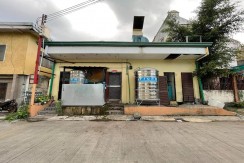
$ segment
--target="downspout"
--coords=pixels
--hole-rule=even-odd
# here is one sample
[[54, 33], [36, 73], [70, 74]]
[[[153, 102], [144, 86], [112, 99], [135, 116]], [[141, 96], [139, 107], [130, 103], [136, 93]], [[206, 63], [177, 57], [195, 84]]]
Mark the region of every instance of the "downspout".
[[51, 98], [52, 94], [53, 84], [54, 77], [55, 67], [56, 63], [54, 62], [53, 61], [52, 70], [52, 74], [51, 78], [50, 85], [49, 97]]
[[[203, 89], [202, 81], [200, 77], [198, 75], [197, 77], [199, 86], [200, 96], [203, 104], [205, 101]], [[197, 72], [199, 69], [199, 65], [197, 60], [196, 63], [195, 61]]]
[[[203, 90], [203, 86], [202, 82], [201, 77], [197, 76], [199, 87], [200, 95], [201, 101], [202, 99], [202, 103], [205, 103], [205, 99]], [[208, 46], [205, 50], [205, 55], [204, 55], [196, 60], [195, 63], [197, 71], [199, 71], [200, 66], [199, 65], [198, 61], [204, 58], [209, 55], [209, 51]]]

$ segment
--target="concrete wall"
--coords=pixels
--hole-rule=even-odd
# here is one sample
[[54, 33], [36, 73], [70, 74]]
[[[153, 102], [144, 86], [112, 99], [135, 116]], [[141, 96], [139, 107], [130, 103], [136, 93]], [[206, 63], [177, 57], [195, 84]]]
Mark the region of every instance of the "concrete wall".
[[210, 99], [218, 101], [225, 103], [226, 102], [232, 102], [234, 101], [234, 97], [233, 92], [232, 90], [204, 90], [204, 96], [206, 101], [210, 101], [208, 100]]
[[25, 65], [26, 55], [28, 44], [28, 37], [26, 34], [20, 33], [0, 33], [0, 44], [2, 44], [6, 45], [5, 61], [0, 61], [0, 65], [1, 69], [0, 70], [0, 74], [23, 74]]
[[38, 46], [37, 44], [38, 38], [36, 36], [30, 35], [29, 34], [27, 45], [28, 43], [26, 54], [25, 61], [24, 74], [34, 74], [35, 67], [36, 61], [37, 50]]
[[[210, 99], [222, 102], [224, 103], [229, 102], [234, 102], [234, 95], [232, 90], [204, 90], [204, 96], [206, 101], [208, 101]], [[239, 90], [239, 93], [240, 101], [244, 101], [244, 90]]]
[[244, 101], [244, 90], [239, 90], [239, 93], [240, 101]]
[[[52, 95], [57, 99], [58, 95], [59, 82], [60, 78], [60, 71], [63, 71], [63, 66], [85, 66], [104, 67], [108, 67], [108, 71], [113, 71], [122, 72], [122, 102], [125, 103], [134, 103], [135, 99], [135, 95], [134, 91], [135, 87], [135, 81], [134, 72], [137, 68], [150, 67], [159, 70], [159, 75], [162, 76], [164, 75], [164, 72], [175, 72], [176, 92], [176, 99], [179, 103], [183, 101], [182, 91], [181, 72], [193, 72], [195, 69], [195, 64], [194, 60], [171, 60], [173, 61], [167, 60], [127, 60], [132, 64], [133, 68], [133, 69], [129, 71], [129, 77], [126, 72], [126, 68], [128, 66], [124, 63], [117, 64], [113, 63], [107, 63], [103, 64], [99, 63], [78, 63], [74, 64], [62, 63], [56, 64], [55, 73], [55, 75], [53, 87], [53, 91]], [[193, 78], [194, 92], [195, 98], [199, 98], [199, 91], [197, 79], [196, 77]], [[101, 62], [110, 62], [114, 61], [119, 62], [119, 61], [124, 62], [126, 61], [124, 60], [99, 60]], [[82, 60], [84, 62], [88, 61], [91, 62], [98, 62], [98, 60]], [[129, 79], [130, 86], [128, 83], [128, 77]], [[130, 91], [130, 96], [129, 93], [129, 89]]]
[[[22, 74], [27, 75], [34, 74], [35, 67], [36, 61], [37, 50], [38, 44], [37, 46], [38, 37], [30, 33], [24, 32], [23, 33], [17, 32], [7, 32], [3, 33], [0, 33], [0, 44], [6, 45], [5, 61], [0, 61], [0, 74]], [[46, 68], [42, 68], [42, 71], [47, 72], [49, 73], [41, 73], [41, 75], [44, 75], [50, 77], [51, 69]]]
[[20, 104], [24, 102], [25, 92], [26, 83], [27, 77], [26, 75], [18, 75], [15, 89], [14, 98], [15, 100], [16, 98], [17, 103]]

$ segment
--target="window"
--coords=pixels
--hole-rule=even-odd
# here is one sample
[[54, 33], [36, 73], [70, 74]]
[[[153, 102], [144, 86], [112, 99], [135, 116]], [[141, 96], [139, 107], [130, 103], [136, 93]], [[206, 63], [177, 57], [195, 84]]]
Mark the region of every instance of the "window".
[[0, 45], [0, 61], [4, 61], [6, 48], [6, 45]]

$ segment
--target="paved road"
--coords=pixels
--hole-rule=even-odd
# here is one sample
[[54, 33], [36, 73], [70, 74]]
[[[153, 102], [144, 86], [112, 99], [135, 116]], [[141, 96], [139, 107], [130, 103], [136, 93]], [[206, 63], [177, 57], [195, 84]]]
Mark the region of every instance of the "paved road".
[[244, 122], [226, 122], [204, 123], [188, 123], [166, 122], [146, 122], [141, 121], [133, 122], [129, 121], [117, 122], [101, 122], [79, 121], [46, 121], [30, 123], [24, 122], [11, 123], [0, 121], [0, 163], [12, 162], [21, 163], [42, 163], [55, 162], [59, 163], [66, 162], [102, 162], [106, 163], [125, 162], [139, 163], [144, 162], [209, 162], [244, 162]]

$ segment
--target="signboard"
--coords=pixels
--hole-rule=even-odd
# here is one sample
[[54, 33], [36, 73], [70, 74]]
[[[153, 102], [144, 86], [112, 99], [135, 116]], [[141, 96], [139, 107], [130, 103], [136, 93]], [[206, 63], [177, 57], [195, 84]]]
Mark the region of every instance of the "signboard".
[[153, 76], [149, 76], [147, 77], [140, 77], [138, 78], [138, 82], [157, 82], [157, 77]]

